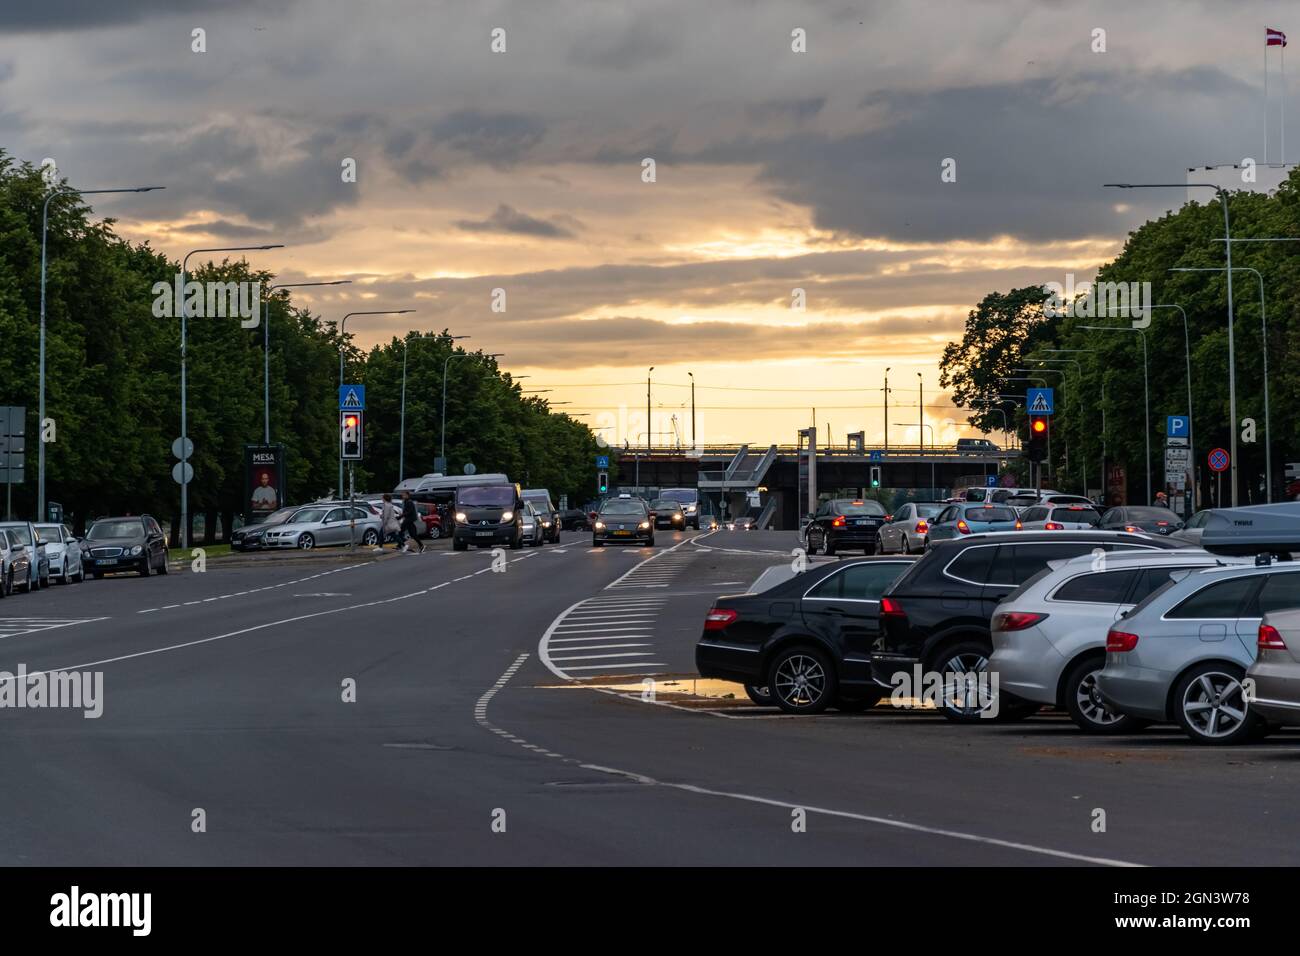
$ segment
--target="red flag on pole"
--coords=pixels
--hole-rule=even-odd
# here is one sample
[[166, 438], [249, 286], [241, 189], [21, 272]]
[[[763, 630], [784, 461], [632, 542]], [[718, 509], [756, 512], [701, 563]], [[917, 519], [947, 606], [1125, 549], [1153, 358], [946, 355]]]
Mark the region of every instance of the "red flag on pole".
[[1280, 46], [1285, 47], [1287, 44], [1286, 36], [1284, 32], [1270, 28], [1266, 28], [1266, 46]]

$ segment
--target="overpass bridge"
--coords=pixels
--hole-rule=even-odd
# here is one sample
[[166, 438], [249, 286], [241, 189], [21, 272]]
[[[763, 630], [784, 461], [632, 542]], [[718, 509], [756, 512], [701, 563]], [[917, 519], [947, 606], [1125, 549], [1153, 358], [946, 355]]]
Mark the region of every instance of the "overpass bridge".
[[783, 445], [752, 446], [745, 444], [694, 448], [625, 448], [619, 457], [618, 487], [650, 494], [662, 488], [698, 488], [701, 498], [713, 503], [713, 514], [740, 515], [759, 507], [772, 510], [774, 528], [795, 529], [806, 507], [810, 471], [815, 473], [816, 488], [823, 493], [841, 490], [857, 494], [870, 490], [872, 469], [879, 468], [880, 488], [914, 490], [921, 498], [946, 497], [953, 488], [984, 483], [1021, 456], [1018, 448], [971, 452], [950, 447], [910, 446], [858, 446], [818, 448], [812, 469], [807, 446]]

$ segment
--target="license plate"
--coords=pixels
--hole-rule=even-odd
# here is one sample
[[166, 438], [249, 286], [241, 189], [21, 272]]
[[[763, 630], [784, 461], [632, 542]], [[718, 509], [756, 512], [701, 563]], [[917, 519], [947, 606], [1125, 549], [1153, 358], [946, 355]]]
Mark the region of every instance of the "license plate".
[[632, 532], [624, 530], [619, 530], [614, 532], [615, 535], [622, 536], [629, 536]]
[[860, 526], [864, 526], [868, 524], [868, 520], [864, 519], [855, 520], [854, 524]]
[[113, 565], [117, 564], [119, 559], [115, 558], [107, 558], [103, 559], [99, 559], [99, 563], [107, 565]]
[[476, 537], [490, 537], [495, 533], [491, 531], [477, 531], [475, 533]]

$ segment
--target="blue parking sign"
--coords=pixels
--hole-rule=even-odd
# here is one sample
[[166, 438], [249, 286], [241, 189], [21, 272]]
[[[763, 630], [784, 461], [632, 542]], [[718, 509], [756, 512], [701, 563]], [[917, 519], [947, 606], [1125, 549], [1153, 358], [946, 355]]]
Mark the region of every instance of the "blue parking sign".
[[986, 475], [986, 487], [996, 487], [998, 480], [996, 475]]
[[1188, 437], [1190, 432], [1190, 421], [1189, 416], [1183, 415], [1169, 415], [1167, 418], [1166, 435], [1169, 437]]

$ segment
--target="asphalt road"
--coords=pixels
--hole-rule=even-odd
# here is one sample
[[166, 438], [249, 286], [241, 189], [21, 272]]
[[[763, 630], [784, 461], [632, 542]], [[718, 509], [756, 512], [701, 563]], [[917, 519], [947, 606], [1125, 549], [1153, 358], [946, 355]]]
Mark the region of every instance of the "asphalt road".
[[[920, 865], [1293, 864], [1300, 860], [1300, 820], [1290, 806], [1300, 778], [1300, 736], [1283, 731], [1260, 744], [1228, 750], [1196, 748], [1171, 727], [1111, 740], [1081, 737], [1063, 716], [1045, 715], [1017, 725], [954, 726], [933, 714], [880, 706], [864, 714], [792, 718], [736, 702], [682, 703], [671, 691], [689, 687], [700, 620], [715, 595], [741, 590], [763, 569], [788, 559], [793, 533], [660, 533], [658, 547], [592, 547], [584, 534], [538, 550], [394, 555], [373, 563], [274, 564], [89, 582], [0, 601], [0, 670], [80, 669], [103, 674], [103, 716], [87, 720], [78, 709], [0, 709], [0, 760], [8, 768], [0, 826], [0, 863], [61, 865], [649, 864]], [[1105, 812], [1105, 832], [1093, 831], [1098, 809]]]

